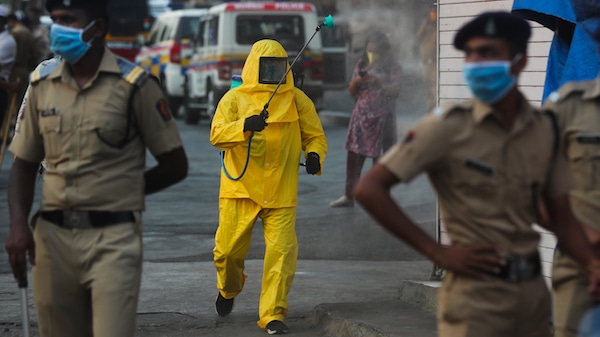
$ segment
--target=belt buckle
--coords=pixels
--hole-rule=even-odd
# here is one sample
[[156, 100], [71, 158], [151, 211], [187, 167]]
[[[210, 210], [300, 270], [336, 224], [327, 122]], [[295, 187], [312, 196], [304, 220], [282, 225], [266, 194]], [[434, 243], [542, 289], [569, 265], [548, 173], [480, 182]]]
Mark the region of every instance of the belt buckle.
[[526, 262], [518, 256], [514, 255], [510, 255], [505, 258], [507, 265], [508, 272], [506, 277], [507, 281], [512, 282], [519, 282], [521, 279], [522, 270], [526, 269]]
[[91, 226], [90, 220], [88, 212], [76, 211], [65, 210], [63, 213], [63, 223], [65, 227], [77, 229], [81, 229], [90, 228]]
[[531, 265], [528, 259], [521, 256], [515, 255], [511, 255], [506, 258], [507, 263], [508, 267], [508, 271], [507, 280], [511, 282], [520, 282], [528, 278], [533, 274]]

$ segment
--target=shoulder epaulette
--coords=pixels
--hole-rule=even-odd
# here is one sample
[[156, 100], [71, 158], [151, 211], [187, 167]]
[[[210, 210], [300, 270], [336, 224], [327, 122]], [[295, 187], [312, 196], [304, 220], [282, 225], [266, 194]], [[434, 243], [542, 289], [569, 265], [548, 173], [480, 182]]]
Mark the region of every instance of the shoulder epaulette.
[[148, 77], [148, 75], [143, 68], [123, 58], [117, 57], [117, 63], [120, 69], [123, 79], [131, 84], [139, 84]]
[[40, 63], [36, 68], [30, 75], [30, 82], [35, 83], [45, 78], [51, 74], [60, 64], [62, 60], [59, 56], [46, 60]]
[[552, 92], [547, 99], [553, 103], [557, 103], [561, 101], [574, 94], [581, 94], [591, 87], [595, 85], [595, 81], [572, 81], [568, 82], [562, 86], [556, 91]]
[[433, 110], [433, 114], [437, 116], [446, 116], [454, 112], [463, 111], [469, 111], [472, 106], [472, 100], [465, 100], [467, 101], [446, 103], [437, 107]]

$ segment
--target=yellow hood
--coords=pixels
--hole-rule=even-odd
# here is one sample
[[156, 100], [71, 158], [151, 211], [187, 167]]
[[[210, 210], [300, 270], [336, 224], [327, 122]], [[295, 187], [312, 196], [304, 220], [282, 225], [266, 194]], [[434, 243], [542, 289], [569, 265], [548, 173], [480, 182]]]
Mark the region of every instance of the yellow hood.
[[[258, 41], [254, 44], [245, 62], [242, 72], [242, 80], [243, 84], [236, 89], [238, 93], [245, 93], [247, 98], [254, 104], [251, 105], [262, 107], [266, 104], [277, 86], [277, 84], [261, 84], [258, 82], [259, 74], [259, 62], [261, 57], [288, 57], [287, 53], [281, 44], [275, 40], [266, 39]], [[269, 114], [268, 123], [281, 122], [287, 122], [297, 120], [298, 116], [295, 107], [295, 96], [293, 75], [290, 70], [286, 76], [286, 81], [279, 88], [269, 104], [268, 110]]]

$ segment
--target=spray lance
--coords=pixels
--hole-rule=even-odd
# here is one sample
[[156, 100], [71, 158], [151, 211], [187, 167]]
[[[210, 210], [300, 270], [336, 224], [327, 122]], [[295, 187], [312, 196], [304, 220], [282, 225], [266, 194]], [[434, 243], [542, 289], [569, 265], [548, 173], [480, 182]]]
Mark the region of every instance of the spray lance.
[[[265, 121], [269, 117], [268, 108], [271, 101], [281, 86], [286, 77], [300, 57], [308, 45], [314, 37], [321, 29], [324, 26], [328, 28], [332, 28], [335, 26], [334, 21], [332, 15], [328, 15], [328, 16], [324, 18], [323, 22], [318, 25], [308, 41], [302, 47], [286, 71], [277, 83], [276, 87], [261, 111], [260, 115]], [[225, 167], [224, 162], [224, 152], [222, 152], [221, 157], [221, 165], [223, 169], [226, 176], [231, 180], [238, 180], [242, 178], [245, 173], [249, 163], [250, 155], [250, 151], [252, 139], [254, 132], [252, 132], [249, 141], [246, 162], [243, 169], [241, 173], [238, 177], [232, 177], [228, 172]], [[303, 162], [299, 165], [305, 165]]]
[[324, 26], [328, 28], [332, 28], [335, 27], [333, 17], [329, 15], [324, 18], [323, 22], [316, 27], [315, 31], [310, 38], [304, 45], [300, 50], [292, 62], [287, 70], [283, 75], [278, 82], [276, 87], [268, 100], [265, 105], [260, 115], [262, 116], [265, 121], [268, 117], [268, 108], [271, 101], [283, 82], [286, 78], [287, 74], [290, 72], [294, 65], [301, 56], [303, 52], [308, 45], [314, 37], [321, 29]]

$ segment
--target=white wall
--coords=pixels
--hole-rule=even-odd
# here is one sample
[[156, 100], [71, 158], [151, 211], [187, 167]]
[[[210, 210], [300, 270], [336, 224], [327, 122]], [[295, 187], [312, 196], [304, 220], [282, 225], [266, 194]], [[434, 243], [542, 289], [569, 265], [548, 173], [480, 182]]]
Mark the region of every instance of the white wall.
[[[439, 69], [438, 80], [438, 104], [470, 98], [470, 93], [464, 81], [462, 73], [462, 53], [454, 48], [452, 43], [456, 31], [465, 23], [481, 12], [496, 10], [510, 10], [512, 6], [512, 1], [506, 0], [438, 0], [439, 47], [438, 54]], [[521, 75], [519, 81], [520, 88], [533, 105], [539, 107], [543, 89], [547, 59], [553, 32], [534, 22], [530, 22], [532, 27], [532, 36], [530, 40], [528, 51], [528, 64], [525, 70]], [[536, 226], [542, 237], [540, 244], [540, 251], [543, 263], [543, 274], [549, 278], [554, 246], [556, 241], [554, 235]], [[448, 239], [442, 224], [441, 239], [443, 243], [449, 243]]]

